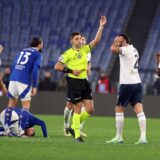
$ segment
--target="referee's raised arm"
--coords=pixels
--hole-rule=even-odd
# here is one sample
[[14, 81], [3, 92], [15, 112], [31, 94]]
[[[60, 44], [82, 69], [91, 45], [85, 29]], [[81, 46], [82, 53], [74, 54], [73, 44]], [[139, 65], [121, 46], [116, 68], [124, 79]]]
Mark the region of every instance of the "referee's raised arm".
[[100, 22], [98, 23], [100, 23], [99, 26], [98, 30], [94, 39], [94, 41], [93, 39], [90, 43], [90, 46], [92, 49], [96, 47], [96, 46], [99, 42], [101, 40], [103, 29], [107, 22], [107, 20], [105, 16], [101, 16]]

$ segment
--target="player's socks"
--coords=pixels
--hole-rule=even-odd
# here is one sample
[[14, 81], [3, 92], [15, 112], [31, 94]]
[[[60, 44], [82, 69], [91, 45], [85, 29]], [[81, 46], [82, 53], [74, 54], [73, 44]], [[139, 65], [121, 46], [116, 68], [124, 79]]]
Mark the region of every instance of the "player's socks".
[[85, 111], [84, 111], [82, 112], [81, 112], [80, 116], [80, 120], [81, 124], [91, 115]]
[[69, 128], [70, 124], [71, 114], [72, 114], [72, 110], [70, 110], [66, 107], [65, 106], [64, 113], [64, 128]]
[[84, 106], [83, 107], [82, 105], [81, 112], [87, 111], [86, 110]]
[[9, 131], [8, 125], [9, 127], [10, 125], [11, 117], [13, 109], [12, 107], [7, 107], [5, 113], [5, 127], [4, 125], [6, 133], [8, 131]]
[[137, 114], [137, 116], [138, 120], [141, 133], [140, 138], [140, 140], [145, 141], [146, 139], [146, 118], [144, 112]]
[[0, 136], [4, 136], [5, 132], [4, 128], [2, 127], [0, 127]]
[[80, 130], [84, 129], [83, 128], [83, 126], [85, 122], [84, 120], [80, 125]]
[[116, 136], [118, 139], [122, 139], [122, 135], [124, 122], [124, 113], [116, 113], [115, 120], [116, 118], [116, 130], [117, 128]]
[[75, 139], [79, 137], [80, 137], [80, 114], [74, 113], [73, 116], [73, 123], [71, 127], [73, 130], [74, 128], [75, 135]]
[[[28, 118], [28, 114], [29, 110], [23, 108], [20, 115], [20, 131], [22, 135], [25, 129], [26, 123], [27, 125]], [[22, 117], [23, 117], [23, 118], [22, 119]]]

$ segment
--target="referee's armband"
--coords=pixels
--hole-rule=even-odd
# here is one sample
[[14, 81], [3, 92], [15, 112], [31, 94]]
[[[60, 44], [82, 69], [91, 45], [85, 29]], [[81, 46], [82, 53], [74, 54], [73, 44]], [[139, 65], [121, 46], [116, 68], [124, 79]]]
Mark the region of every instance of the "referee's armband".
[[67, 68], [69, 67], [64, 67], [63, 72], [64, 73], [72, 73], [72, 69]]

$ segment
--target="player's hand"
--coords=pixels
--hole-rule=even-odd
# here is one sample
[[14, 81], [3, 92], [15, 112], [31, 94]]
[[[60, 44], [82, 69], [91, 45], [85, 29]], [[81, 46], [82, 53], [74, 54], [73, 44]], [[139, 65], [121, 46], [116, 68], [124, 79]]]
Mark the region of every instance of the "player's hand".
[[7, 95], [8, 91], [5, 85], [3, 85], [1, 89], [3, 94], [6, 95]]
[[123, 37], [119, 36], [115, 37], [114, 41], [120, 43], [124, 42], [123, 41]]
[[107, 20], [105, 16], [101, 16], [100, 22], [100, 26], [103, 27], [104, 27], [107, 22]]
[[123, 41], [123, 37], [119, 36], [117, 36], [116, 38], [115, 36], [114, 43], [119, 47], [122, 45]]
[[35, 96], [37, 93], [37, 89], [36, 88], [32, 88], [31, 96]]
[[80, 75], [82, 71], [78, 70], [73, 70], [72, 73], [74, 76], [79, 76]]
[[2, 77], [0, 77], [0, 87], [2, 91], [3, 94], [6, 95], [8, 91], [4, 83], [3, 82]]
[[0, 46], [0, 54], [1, 54], [3, 50], [3, 46], [1, 44]]

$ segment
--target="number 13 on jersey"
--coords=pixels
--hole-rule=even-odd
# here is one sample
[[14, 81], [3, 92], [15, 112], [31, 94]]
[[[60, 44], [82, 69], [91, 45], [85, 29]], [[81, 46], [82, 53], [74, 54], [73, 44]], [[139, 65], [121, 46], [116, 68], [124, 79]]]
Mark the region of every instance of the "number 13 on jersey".
[[22, 51], [21, 53], [20, 51], [20, 55], [17, 61], [17, 64], [25, 65], [28, 61], [29, 60], [29, 56], [32, 54], [30, 52], [26, 52]]

